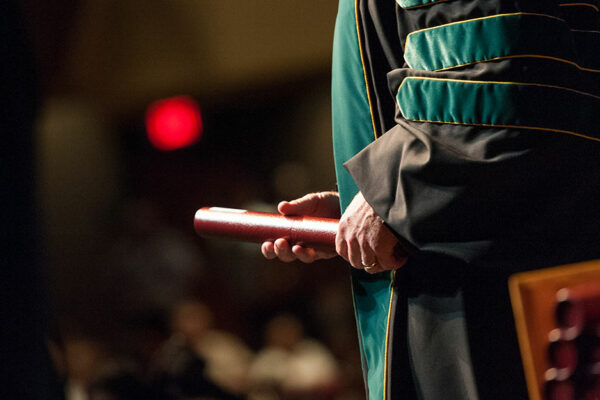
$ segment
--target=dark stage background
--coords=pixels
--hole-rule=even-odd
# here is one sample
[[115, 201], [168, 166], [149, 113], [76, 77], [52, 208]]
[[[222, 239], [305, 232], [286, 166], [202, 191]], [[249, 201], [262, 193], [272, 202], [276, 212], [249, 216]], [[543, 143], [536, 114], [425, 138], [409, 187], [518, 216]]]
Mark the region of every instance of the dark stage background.
[[[6, 254], [26, 254], [26, 258], [10, 259], [4, 271], [30, 271], [26, 278], [3, 282], [11, 288], [6, 315], [21, 316], [6, 344], [36, 339], [41, 345], [32, 351], [33, 364], [15, 353], [14, 366], [44, 365], [47, 344], [60, 384], [58, 391], [48, 381], [17, 379], [13, 385], [40, 389], [18, 398], [45, 398], [38, 393], [63, 391], [68, 400], [157, 398], [352, 399], [364, 398], [347, 266], [338, 259], [307, 265], [263, 260], [258, 245], [196, 238], [192, 225], [195, 209], [209, 205], [272, 211], [280, 200], [294, 198], [310, 191], [335, 189], [330, 132], [330, 61], [337, 1], [218, 0], [24, 0], [7, 3], [12, 11], [5, 14], [9, 53], [20, 53], [23, 57], [3, 57], [3, 68], [19, 78], [5, 95], [22, 113], [22, 122], [5, 129], [5, 152], [15, 160], [8, 174], [15, 178], [2, 197], [15, 199], [13, 218], [25, 221], [24, 238]], [[188, 147], [169, 151], [157, 150], [148, 140], [144, 120], [148, 107], [157, 100], [183, 95], [195, 99], [201, 111], [203, 127], [201, 139]]]

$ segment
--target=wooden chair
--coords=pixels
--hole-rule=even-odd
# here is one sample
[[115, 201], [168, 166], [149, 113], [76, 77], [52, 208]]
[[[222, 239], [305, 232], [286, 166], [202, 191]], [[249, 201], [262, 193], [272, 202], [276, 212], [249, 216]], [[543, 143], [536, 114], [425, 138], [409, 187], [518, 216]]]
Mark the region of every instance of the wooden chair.
[[516, 274], [509, 279], [510, 293], [530, 399], [535, 400], [593, 400], [600, 399], [600, 260]]

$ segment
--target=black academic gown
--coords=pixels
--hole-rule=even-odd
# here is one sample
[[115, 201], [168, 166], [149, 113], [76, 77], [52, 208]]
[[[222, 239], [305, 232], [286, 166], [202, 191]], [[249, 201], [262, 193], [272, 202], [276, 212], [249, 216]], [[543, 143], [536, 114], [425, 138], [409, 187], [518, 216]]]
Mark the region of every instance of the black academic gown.
[[[364, 75], [364, 97], [369, 110], [374, 140], [361, 149], [337, 150], [338, 184], [343, 180], [342, 163], [367, 201], [397, 235], [410, 254], [409, 262], [393, 276], [384, 273], [375, 278], [361, 272], [353, 272], [353, 283], [365, 372], [376, 370], [379, 362], [386, 366], [365, 376], [370, 399], [527, 399], [525, 385], [507, 287], [507, 278], [514, 272], [600, 258], [600, 51], [600, 2], [593, 2], [424, 0], [354, 1], [357, 42]], [[387, 313], [387, 327], [369, 326], [375, 307], [360, 307], [374, 297], [368, 287], [388, 281], [390, 301], [380, 313]], [[336, 128], [336, 102], [345, 103], [336, 90], [336, 80], [351, 79], [351, 74], [336, 78], [336, 54], [334, 50], [334, 144], [356, 133]], [[342, 204], [349, 202], [353, 193], [341, 184]], [[375, 352], [368, 353], [379, 337], [385, 340]], [[378, 337], [368, 331], [380, 329]]]

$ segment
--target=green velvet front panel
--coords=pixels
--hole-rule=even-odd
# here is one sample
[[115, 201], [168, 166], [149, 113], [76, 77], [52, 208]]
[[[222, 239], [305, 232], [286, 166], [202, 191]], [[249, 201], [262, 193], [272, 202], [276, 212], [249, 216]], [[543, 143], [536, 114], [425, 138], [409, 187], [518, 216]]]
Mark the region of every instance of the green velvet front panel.
[[[358, 191], [356, 184], [342, 164], [351, 158], [375, 139], [357, 30], [355, 0], [340, 0], [336, 24], [334, 42], [332, 76], [332, 111], [334, 155], [342, 212], [346, 208]], [[363, 368], [369, 400], [382, 400], [384, 396], [384, 382], [387, 324], [391, 291], [391, 273], [387, 272], [372, 276], [361, 271], [350, 268], [352, 273], [352, 282], [354, 302]]]

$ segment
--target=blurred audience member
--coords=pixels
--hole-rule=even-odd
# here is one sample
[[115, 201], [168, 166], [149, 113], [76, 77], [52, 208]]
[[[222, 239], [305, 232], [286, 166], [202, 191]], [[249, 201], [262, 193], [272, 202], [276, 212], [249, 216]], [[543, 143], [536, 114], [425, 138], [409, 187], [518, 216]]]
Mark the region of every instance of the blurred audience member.
[[230, 392], [239, 394], [247, 391], [247, 373], [253, 355], [249, 348], [239, 339], [234, 335], [214, 328], [212, 311], [207, 306], [199, 301], [191, 300], [180, 303], [175, 309], [172, 316], [172, 327], [174, 334], [179, 335], [194, 353], [206, 361], [206, 374], [209, 379]]
[[66, 390], [66, 400], [88, 400], [87, 389], [92, 382], [100, 373], [104, 366], [108, 364], [110, 358], [107, 351], [101, 343], [93, 339], [84, 337], [82, 338], [73, 338], [65, 340], [64, 347], [64, 359], [67, 373]]
[[130, 366], [120, 365], [117, 364], [111, 368], [108, 368], [90, 383], [88, 390], [88, 400], [147, 400], [152, 398], [152, 393], [149, 386], [140, 373]]
[[295, 316], [284, 314], [275, 317], [267, 323], [265, 330], [265, 347], [258, 353], [251, 366], [249, 376], [251, 384], [250, 398], [254, 400], [300, 399], [333, 399], [340, 385], [340, 370], [337, 362], [329, 350], [316, 340], [305, 338], [302, 324]]
[[157, 399], [185, 399], [189, 398], [208, 399], [240, 399], [247, 389], [247, 370], [253, 354], [243, 342], [233, 335], [214, 328], [212, 311], [204, 303], [194, 300], [180, 302], [173, 310], [171, 318], [172, 335], [160, 351], [156, 359], [154, 377]]
[[238, 400], [242, 398], [228, 392], [223, 389], [207, 377], [206, 370], [206, 361], [192, 350], [181, 336], [174, 335], [162, 348], [157, 358], [153, 375], [153, 399], [160, 400], [206, 399], [215, 400]]

